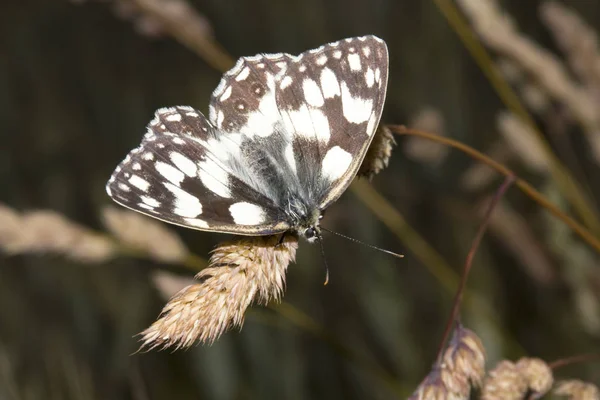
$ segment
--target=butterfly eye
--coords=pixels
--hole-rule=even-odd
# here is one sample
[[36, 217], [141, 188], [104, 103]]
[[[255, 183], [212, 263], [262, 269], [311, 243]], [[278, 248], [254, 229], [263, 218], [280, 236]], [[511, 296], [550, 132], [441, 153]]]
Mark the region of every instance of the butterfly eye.
[[307, 228], [304, 232], [304, 236], [308, 239], [312, 239], [312, 238], [316, 237], [316, 232], [315, 228], [311, 227], [309, 228]]

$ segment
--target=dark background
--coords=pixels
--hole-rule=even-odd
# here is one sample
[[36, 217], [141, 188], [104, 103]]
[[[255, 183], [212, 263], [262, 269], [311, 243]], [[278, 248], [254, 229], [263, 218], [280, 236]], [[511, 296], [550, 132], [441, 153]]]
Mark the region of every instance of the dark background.
[[[427, 158], [413, 149], [421, 139], [401, 137], [387, 169], [373, 179], [372, 185], [432, 248], [416, 250], [417, 240], [404, 225], [393, 233], [356, 193], [348, 191], [329, 211], [323, 223], [329, 228], [407, 256], [402, 261], [334, 237], [325, 238], [331, 281], [323, 288], [324, 270], [318, 247], [301, 242], [297, 262], [289, 267], [283, 307], [249, 309], [243, 331], [229, 331], [212, 346], [198, 346], [186, 351], [137, 354], [137, 334], [154, 321], [165, 302], [152, 279], [157, 270], [191, 278], [189, 269], [140, 257], [122, 256], [101, 264], [79, 263], [57, 254], [4, 254], [0, 256], [0, 399], [48, 399], [287, 398], [391, 398], [411, 392], [431, 368], [449, 312], [454, 284], [481, 219], [478, 212], [502, 180], [498, 175], [469, 189], [463, 182], [476, 163], [465, 154], [424, 146], [435, 154]], [[0, 202], [20, 212], [47, 208], [94, 230], [104, 231], [99, 210], [110, 202], [103, 187], [117, 163], [137, 144], [156, 108], [183, 103], [204, 111], [221, 74], [202, 58], [135, 13], [124, 1], [70, 3], [66, 1], [1, 1], [0, 7]], [[506, 108], [433, 1], [392, 0], [362, 1], [244, 1], [192, 0], [191, 5], [204, 16], [207, 30], [234, 57], [262, 52], [298, 52], [349, 36], [375, 34], [387, 41], [390, 54], [390, 76], [383, 123], [412, 125], [427, 108], [439, 123], [426, 118], [423, 127], [451, 137], [499, 158], [569, 213], [574, 214], [548, 171], [536, 170], [520, 159], [497, 127], [496, 116]], [[488, 364], [529, 354], [549, 361], [600, 349], [600, 277], [597, 254], [514, 187], [501, 205], [510, 216], [495, 221], [480, 248], [468, 286], [477, 299], [464, 307], [464, 323], [479, 334], [487, 350]], [[598, 165], [578, 124], [571, 121], [559, 142], [547, 139], [555, 152], [593, 196], [599, 193]], [[562, 54], [538, 12], [541, 1], [500, 1], [522, 33], [560, 58]], [[172, 227], [194, 253], [204, 258], [226, 236]], [[580, 0], [567, 2], [592, 28], [600, 23], [600, 2]], [[588, 363], [561, 369], [556, 374], [600, 383], [599, 364]], [[558, 98], [550, 100], [550, 113], [532, 113], [548, 139], [553, 115], [565, 110]], [[432, 260], [434, 248], [449, 268]]]

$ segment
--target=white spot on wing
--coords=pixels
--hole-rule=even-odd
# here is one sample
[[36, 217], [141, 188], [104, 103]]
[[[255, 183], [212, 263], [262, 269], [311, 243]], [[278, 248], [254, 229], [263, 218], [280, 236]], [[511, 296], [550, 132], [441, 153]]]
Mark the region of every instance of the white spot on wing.
[[202, 213], [202, 206], [200, 202], [197, 198], [178, 187], [170, 183], [167, 182], [163, 184], [173, 195], [175, 200], [174, 202], [175, 208], [172, 210], [174, 214], [176, 214], [182, 217], [193, 218]]
[[340, 59], [342, 55], [342, 52], [339, 50], [337, 50], [333, 52], [333, 57], [337, 59]]
[[207, 222], [201, 219], [195, 218], [184, 218], [184, 221], [191, 227], [204, 228], [208, 228], [209, 226]]
[[242, 81], [246, 79], [249, 76], [250, 70], [246, 65], [241, 71], [235, 78], [236, 81]]
[[153, 198], [148, 196], [140, 196], [140, 200], [141, 199], [143, 203], [153, 208], [159, 207], [160, 206], [160, 202]]
[[231, 198], [231, 193], [229, 189], [229, 174], [218, 164], [214, 160], [208, 159], [199, 163], [199, 168], [198, 175], [204, 186], [215, 194], [224, 198]]
[[283, 89], [287, 88], [293, 81], [291, 77], [289, 75], [284, 77], [280, 84], [280, 88]]
[[207, 141], [194, 138], [195, 141], [207, 149], [208, 153], [212, 154], [219, 160], [223, 160], [232, 157], [236, 158], [240, 157], [240, 144], [242, 141], [242, 134], [238, 133], [230, 133], [226, 136], [220, 136], [220, 138], [212, 138]]
[[187, 157], [180, 153], [176, 152], [171, 152], [169, 156], [171, 160], [176, 167], [187, 175], [187, 176], [192, 177], [196, 176], [197, 171], [197, 167], [195, 163]]
[[154, 207], [148, 205], [142, 202], [140, 202], [139, 204], [138, 202], [138, 207], [142, 208], [147, 210], [154, 211]]
[[149, 161], [154, 159], [154, 154], [150, 152], [147, 152], [142, 155], [142, 159]]
[[366, 73], [365, 75], [366, 83], [368, 87], [372, 87], [374, 83], [374, 74], [372, 69], [370, 68], [368, 68]]
[[368, 136], [372, 136], [377, 126], [375, 125], [377, 120], [377, 116], [374, 112], [371, 116], [367, 125], [366, 132]]
[[248, 113], [248, 118], [246, 124], [240, 127], [240, 132], [249, 137], [256, 136], [265, 137], [269, 136], [275, 132], [274, 126], [280, 119], [275, 94], [275, 84], [274, 79], [271, 75], [267, 74], [267, 86], [258, 106], [258, 110]]
[[284, 155], [287, 162], [290, 167], [291, 170], [295, 173], [297, 173], [297, 169], [296, 165], [294, 152], [292, 143], [289, 143], [286, 148]]
[[232, 85], [228, 86], [222, 95], [221, 94], [220, 100], [222, 101], [226, 101], [230, 96], [232, 92]]
[[373, 101], [370, 99], [365, 99], [358, 97], [353, 97], [346, 85], [343, 81], [341, 87], [342, 107], [344, 116], [348, 122], [359, 124], [367, 121], [372, 112], [373, 106]]
[[141, 208], [152, 211], [154, 211], [154, 207], [152, 207], [145, 203], [138, 203], [138, 207]]
[[176, 168], [171, 165], [161, 161], [157, 161], [155, 164], [155, 169], [166, 179], [170, 182], [176, 185], [180, 185], [184, 178], [184, 174]]
[[323, 106], [324, 102], [323, 96], [319, 87], [314, 80], [306, 78], [303, 82], [303, 88], [304, 96], [308, 104], [312, 106], [319, 107]]
[[324, 97], [327, 98], [332, 98], [340, 95], [339, 83], [335, 74], [332, 70], [328, 68], [324, 68], [321, 73], [320, 80], [321, 85]]
[[174, 114], [171, 114], [166, 116], [165, 118], [167, 121], [176, 122], [181, 121], [182, 118], [180, 114], [178, 113]]
[[123, 191], [128, 192], [131, 190], [129, 186], [123, 183], [118, 183], [118, 188]]
[[309, 109], [306, 105], [302, 105], [299, 109], [282, 114], [284, 125], [289, 132], [295, 132], [299, 135], [309, 139], [315, 139], [319, 141], [327, 143], [329, 141], [331, 133], [328, 120], [324, 113], [318, 109]]
[[363, 55], [364, 53], [365, 57], [369, 57], [369, 56], [371, 52], [370, 48], [367, 46], [366, 45], [363, 49]]
[[358, 54], [354, 53], [353, 54], [349, 54], [347, 58], [348, 58], [349, 65], [351, 70], [356, 71], [357, 71], [361, 70], [361, 66], [360, 57]]
[[327, 56], [325, 55], [321, 55], [316, 61], [317, 65], [321, 66], [325, 64], [327, 61]]
[[246, 202], [239, 202], [230, 206], [229, 210], [233, 219], [236, 224], [245, 225], [258, 225], [264, 222], [265, 218], [265, 213], [264, 209], [257, 205]]
[[352, 161], [352, 155], [338, 146], [333, 146], [326, 154], [322, 162], [322, 174], [327, 177], [330, 181], [334, 181], [342, 177], [349, 167]]
[[129, 182], [134, 186], [143, 191], [147, 191], [150, 185], [149, 182], [142, 178], [136, 175], [132, 175], [129, 179]]

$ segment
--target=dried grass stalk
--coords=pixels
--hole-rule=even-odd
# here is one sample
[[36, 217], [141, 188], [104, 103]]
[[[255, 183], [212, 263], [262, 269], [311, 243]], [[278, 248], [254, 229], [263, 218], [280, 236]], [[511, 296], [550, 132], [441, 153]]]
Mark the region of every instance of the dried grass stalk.
[[542, 173], [547, 173], [550, 167], [544, 150], [541, 148], [540, 143], [535, 134], [528, 125], [523, 122], [519, 117], [512, 113], [508, 112], [500, 112], [497, 116], [497, 124], [498, 130], [512, 149], [526, 165], [535, 171]]
[[533, 398], [539, 398], [549, 391], [552, 386], [553, 380], [552, 372], [548, 365], [542, 360], [534, 358], [522, 358], [516, 364], [506, 360], [499, 362], [494, 369], [490, 371], [483, 384], [481, 398], [483, 400], [522, 400], [526, 393], [531, 392]]
[[[109, 4], [114, 14], [121, 19], [132, 23], [136, 32], [146, 37], [155, 38], [163, 37], [169, 35], [169, 30], [163, 19], [148, 11], [148, 2], [151, 6], [163, 8], [162, 14], [171, 19], [189, 20], [191, 13], [194, 17], [194, 27], [198, 33], [207, 36], [213, 36], [214, 32], [211, 23], [201, 14], [200, 14], [189, 5], [187, 1], [183, 0], [103, 0]], [[71, 2], [81, 4], [87, 0], [71, 0]]]
[[159, 270], [152, 273], [151, 276], [152, 281], [163, 299], [167, 301], [183, 289], [196, 283], [191, 276], [180, 276], [163, 270]]
[[479, 337], [472, 331], [463, 327], [462, 325], [458, 325], [443, 355], [441, 363], [432, 370], [409, 399], [413, 400], [436, 399], [468, 399], [472, 387], [479, 387], [485, 375], [485, 350]]
[[276, 236], [245, 238], [238, 241], [221, 244], [213, 253], [208, 267], [195, 276], [201, 283], [186, 287], [171, 299], [164, 308], [158, 320], [142, 333], [142, 347], [150, 349], [171, 347], [186, 348], [196, 342], [211, 343], [230, 327], [242, 325], [246, 309], [253, 301], [261, 304], [280, 299], [284, 288], [286, 268], [294, 260], [297, 247], [297, 238], [288, 234], [279, 246], [280, 234]]
[[481, 396], [481, 400], [522, 400], [528, 389], [528, 386], [526, 381], [513, 363], [507, 360], [503, 360], [496, 365], [496, 367], [489, 372], [483, 384]]
[[[491, 233], [501, 241], [505, 248], [519, 260], [523, 268], [533, 279], [547, 286], [556, 280], [556, 274], [552, 262], [539, 240], [535, 235], [530, 225], [524, 217], [516, 211], [507, 203], [498, 203], [491, 216], [489, 229]], [[480, 213], [482, 216], [489, 205], [489, 199], [481, 200]]]
[[515, 62], [503, 57], [501, 58], [495, 63], [498, 70], [506, 79], [509, 82], [519, 89], [524, 102], [534, 111], [539, 114], [543, 114], [551, 109], [552, 104], [547, 92], [538, 84], [533, 81], [526, 75], [521, 67]]
[[596, 92], [591, 94], [598, 96], [600, 89], [600, 49], [596, 32], [579, 16], [566, 6], [556, 1], [548, 1], [541, 4], [540, 9], [540, 13], [542, 20], [546, 23], [558, 45], [566, 56], [570, 67], [577, 75], [587, 88]]
[[[411, 159], [425, 163], [435, 165], [439, 165], [446, 157], [450, 149], [447, 145], [421, 139], [423, 138], [409, 136], [405, 141], [403, 148], [405, 154]], [[439, 110], [431, 107], [425, 107], [419, 111], [416, 115], [412, 117], [409, 124], [412, 128], [445, 136], [445, 119]]]
[[93, 263], [104, 262], [114, 257], [117, 252], [115, 244], [109, 239], [71, 221], [56, 212], [40, 210], [27, 212], [22, 214], [0, 203], [0, 248], [10, 254], [39, 253], [55, 253], [80, 262]]
[[366, 177], [370, 180], [382, 170], [388, 166], [389, 161], [393, 148], [396, 144], [393, 133], [384, 125], [380, 124], [377, 130], [357, 175]]
[[[485, 188], [493, 182], [498, 179], [498, 175], [497, 171], [485, 164], [481, 163], [475, 163], [463, 173], [460, 179], [460, 184], [462, 188], [470, 192], [481, 190]], [[497, 141], [488, 152], [489, 157], [500, 163], [507, 163], [513, 157], [513, 153], [504, 141]]]
[[107, 206], [102, 211], [102, 215], [104, 223], [108, 230], [126, 246], [146, 254], [151, 258], [158, 261], [172, 263], [182, 262], [190, 254], [185, 245], [175, 232], [167, 228], [165, 224], [133, 211]]
[[568, 380], [559, 382], [555, 387], [554, 392], [556, 395], [563, 396], [567, 396], [571, 400], [600, 400], [600, 390], [596, 385], [578, 380]]
[[459, 5], [472, 21], [474, 29], [486, 44], [501, 54], [518, 63], [529, 76], [536, 80], [536, 83], [552, 97], [566, 106], [570, 113], [581, 125], [586, 133], [596, 156], [600, 161], [600, 141], [597, 136], [600, 131], [600, 113], [597, 113], [597, 103], [594, 98], [586, 88], [571, 79], [562, 62], [555, 56], [528, 38], [519, 33], [514, 23], [506, 13], [502, 11], [496, 2], [492, 0], [458, 0]]
[[516, 367], [524, 377], [528, 385], [530, 391], [533, 392], [534, 398], [539, 398], [545, 395], [552, 387], [554, 380], [552, 370], [545, 361], [537, 358], [522, 358], [517, 362]]

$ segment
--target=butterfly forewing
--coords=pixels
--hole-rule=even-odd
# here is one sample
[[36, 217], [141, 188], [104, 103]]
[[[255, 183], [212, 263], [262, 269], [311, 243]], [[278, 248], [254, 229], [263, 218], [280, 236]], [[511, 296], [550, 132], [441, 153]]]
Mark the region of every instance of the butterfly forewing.
[[251, 140], [268, 138], [276, 153], [283, 156], [283, 162], [278, 165], [286, 173], [286, 184], [310, 190], [304, 196], [313, 198], [322, 210], [339, 197], [354, 177], [364, 157], [379, 122], [386, 94], [388, 70], [388, 57], [385, 43], [372, 35], [331, 43], [295, 56], [287, 54], [268, 54], [240, 59], [234, 68], [226, 74], [213, 94], [210, 107], [210, 120], [218, 129], [229, 132], [240, 132]]
[[168, 222], [199, 229], [252, 235], [271, 234], [295, 228], [293, 218], [298, 212], [297, 204], [303, 204], [303, 211], [323, 210], [340, 196], [354, 177], [370, 144], [381, 115], [386, 91], [388, 67], [387, 49], [383, 41], [372, 35], [331, 43], [295, 56], [283, 53], [241, 58], [231, 70], [225, 74], [211, 98], [208, 120], [199, 112], [189, 107], [164, 108], [157, 111], [139, 148], [133, 150], [115, 171], [107, 186], [108, 194], [122, 205]]

